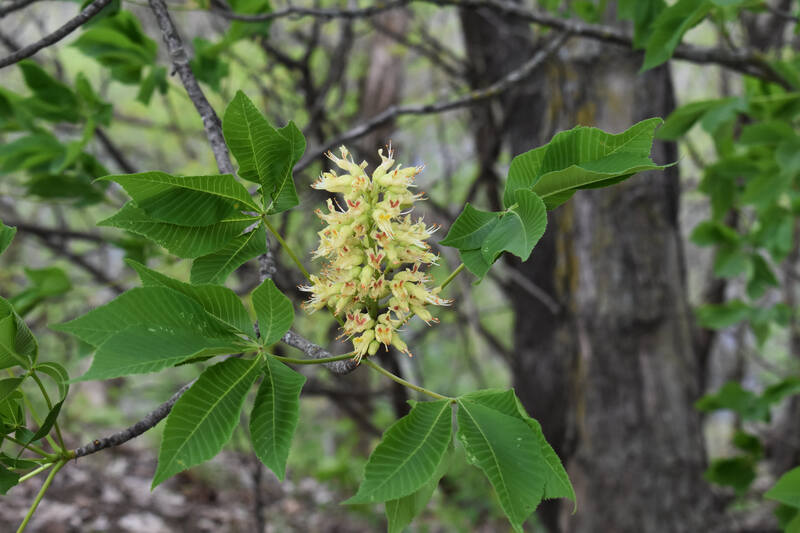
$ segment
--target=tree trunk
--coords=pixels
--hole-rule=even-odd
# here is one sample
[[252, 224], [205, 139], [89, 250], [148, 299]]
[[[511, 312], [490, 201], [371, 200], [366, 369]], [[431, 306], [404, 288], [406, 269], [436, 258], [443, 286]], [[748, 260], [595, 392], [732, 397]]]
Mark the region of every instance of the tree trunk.
[[[700, 396], [700, 365], [694, 353], [678, 222], [678, 172], [674, 166], [665, 171], [648, 173], [608, 189], [583, 191], [550, 215], [548, 231], [527, 263], [506, 262], [560, 303], [558, 312], [516, 286], [507, 291], [516, 314], [512, 369], [516, 391], [531, 414], [541, 421], [545, 434], [567, 464], [578, 494], [579, 511], [569, 516], [569, 507], [546, 502], [539, 515], [550, 531], [591, 532], [708, 532], [717, 521], [710, 490], [701, 476], [706, 464], [699, 416], [691, 404]], [[541, 70], [503, 99], [502, 130], [514, 155], [546, 141], [554, 131], [584, 123], [617, 132], [646, 117], [667, 115], [674, 106], [671, 81], [667, 67], [637, 76], [641, 58], [622, 49], [574, 40], [545, 71]], [[531, 46], [518, 46], [499, 55], [494, 49], [491, 37], [474, 29], [491, 26], [495, 42], [503, 35], [521, 35], [518, 23], [480, 12], [461, 16], [467, 43], [480, 43], [469, 52], [475, 69], [491, 64], [482, 83], [491, 82], [530, 55]], [[657, 143], [653, 156], [661, 163], [676, 160], [675, 145]], [[483, 24], [467, 18], [484, 16]]]

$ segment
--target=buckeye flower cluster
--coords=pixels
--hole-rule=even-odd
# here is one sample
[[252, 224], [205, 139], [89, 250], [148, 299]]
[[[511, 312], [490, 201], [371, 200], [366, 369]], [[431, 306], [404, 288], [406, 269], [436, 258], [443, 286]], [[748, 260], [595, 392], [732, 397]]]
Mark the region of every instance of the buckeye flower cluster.
[[310, 276], [310, 285], [299, 288], [312, 294], [303, 306], [310, 312], [329, 307], [336, 316], [343, 318], [342, 335], [352, 339], [356, 361], [367, 355], [374, 355], [382, 343], [386, 348], [390, 345], [411, 356], [406, 343], [399, 337], [398, 329], [415, 315], [428, 323], [437, 321], [426, 308], [428, 304], [447, 305], [451, 302], [438, 296], [441, 288], [428, 288], [430, 280], [423, 268], [437, 262], [426, 241], [437, 228], [426, 226], [419, 217], [415, 222], [409, 214], [415, 201], [422, 199], [423, 194], [409, 191], [422, 167], [395, 167], [391, 147], [386, 157], [379, 149], [381, 163], [369, 177], [365, 171], [367, 163], [356, 164], [345, 147], [340, 147], [341, 159], [330, 152], [327, 156], [346, 173], [326, 172], [311, 187], [343, 195], [344, 206], [328, 198], [327, 212], [317, 209], [316, 214], [327, 224], [318, 234], [321, 242], [313, 255], [327, 260], [320, 274]]

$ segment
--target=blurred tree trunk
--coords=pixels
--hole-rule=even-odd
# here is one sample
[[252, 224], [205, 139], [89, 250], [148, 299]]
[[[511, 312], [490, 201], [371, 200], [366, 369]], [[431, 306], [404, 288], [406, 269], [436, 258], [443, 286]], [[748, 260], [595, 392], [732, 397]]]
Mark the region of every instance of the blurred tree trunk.
[[[691, 404], [701, 393], [701, 366], [693, 350], [690, 312], [687, 304], [683, 256], [677, 217], [679, 189], [677, 167], [665, 171], [644, 174], [613, 188], [581, 192], [549, 217], [550, 227], [529, 262], [508, 261], [505, 266], [518, 271], [561, 304], [557, 312], [516, 284], [506, 287], [516, 315], [512, 368], [516, 391], [569, 468], [578, 495], [579, 513], [569, 516], [569, 506], [548, 502], [540, 508], [540, 517], [551, 532], [708, 532], [718, 521], [710, 491], [701, 476], [706, 464], [700, 418]], [[501, 100], [501, 110], [476, 110], [492, 120], [495, 135], [502, 135], [514, 155], [547, 141], [554, 132], [580, 123], [618, 132], [647, 117], [667, 115], [674, 106], [671, 79], [666, 67], [637, 76], [641, 58], [622, 49], [574, 40], [549, 64]], [[528, 58], [536, 46], [526, 25], [487, 12], [462, 12], [462, 23], [475, 87], [486, 86]], [[676, 160], [675, 145], [657, 143], [653, 156], [658, 163]], [[499, 143], [498, 138], [482, 138], [485, 125], [474, 140], [479, 147]]]

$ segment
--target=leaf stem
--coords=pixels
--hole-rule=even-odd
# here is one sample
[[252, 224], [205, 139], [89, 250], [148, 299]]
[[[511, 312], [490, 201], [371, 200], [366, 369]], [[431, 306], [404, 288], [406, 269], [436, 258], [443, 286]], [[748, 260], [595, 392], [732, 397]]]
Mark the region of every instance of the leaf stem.
[[262, 215], [262, 219], [269, 230], [275, 237], [286, 252], [304, 275], [306, 279], [310, 279], [310, 274], [302, 264], [290, 246], [285, 241], [273, 225], [267, 219], [266, 215]]
[[58, 455], [51, 454], [47, 452], [41, 448], [30, 443], [26, 444], [23, 442], [7, 434], [4, 438], [12, 442], [41, 456], [46, 459], [53, 460], [57, 459]]
[[22, 483], [44, 471], [52, 467], [56, 463], [52, 462], [43, 465], [39, 467], [25, 475], [20, 477], [18, 483]]
[[56, 463], [54, 468], [50, 472], [33, 502], [30, 507], [23, 521], [17, 530], [17, 533], [22, 533], [25, 529], [42, 499], [45, 493], [50, 486], [56, 474], [66, 463], [67, 459], [61, 459]]
[[455, 401], [455, 399], [435, 392], [409, 382], [383, 368], [369, 359], [365, 358], [362, 362], [390, 379], [400, 384], [418, 392], [422, 393], [437, 399], [444, 400]]
[[[30, 372], [31, 376], [37, 384], [48, 407], [48, 410], [52, 410], [53, 406], [48, 394], [41, 380], [33, 368]], [[61, 451], [66, 451], [67, 447], [65, 445], [63, 437], [59, 426], [57, 421], [55, 421], [53, 426], [56, 432]]]
[[452, 282], [452, 281], [465, 267], [464, 263], [461, 263], [442, 283], [439, 287], [440, 290], [443, 289]]
[[285, 363], [306, 365], [315, 364], [321, 364], [349, 359], [353, 357], [352, 351], [351, 353], [335, 356], [316, 359], [303, 359], [280, 356], [269, 354], [273, 357]]

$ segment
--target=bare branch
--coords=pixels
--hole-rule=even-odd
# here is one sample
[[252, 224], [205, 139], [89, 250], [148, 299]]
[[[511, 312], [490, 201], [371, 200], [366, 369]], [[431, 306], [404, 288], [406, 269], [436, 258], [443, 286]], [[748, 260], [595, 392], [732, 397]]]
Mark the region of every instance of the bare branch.
[[[307, 356], [313, 359], [320, 359], [334, 356], [330, 352], [304, 338], [290, 329], [281, 340], [285, 343], [301, 350]], [[343, 375], [348, 374], [356, 369], [359, 365], [352, 359], [345, 360], [322, 364], [332, 373], [338, 375]]]
[[0, 5], [0, 18], [4, 17], [10, 13], [24, 8], [38, 0], [18, 0], [10, 2], [5, 5]]
[[[437, 5], [473, 9], [487, 8], [499, 13], [512, 16], [524, 21], [560, 30], [574, 35], [602, 41], [630, 48], [633, 48], [633, 37], [629, 32], [609, 26], [586, 23], [577, 19], [566, 19], [544, 12], [536, 11], [506, 0], [417, 0]], [[763, 57], [756, 52], [748, 50], [731, 50], [719, 47], [709, 48], [685, 44], [681, 44], [675, 50], [672, 57], [702, 64], [711, 63], [721, 65], [735, 71], [754, 76], [786, 86], [786, 81], [776, 73]]]
[[133, 425], [121, 431], [104, 438], [95, 440], [85, 445], [78, 448], [74, 451], [74, 458], [82, 457], [99, 451], [105, 449], [118, 446], [141, 435], [154, 427], [169, 414], [174, 405], [178, 400], [191, 386], [197, 380], [193, 380], [182, 387], [168, 400], [149, 413], [144, 418]]
[[410, 4], [412, 0], [396, 0], [381, 4], [381, 2], [369, 7], [346, 10], [340, 9], [306, 8], [291, 6], [280, 10], [258, 14], [241, 14], [220, 9], [213, 9], [210, 11], [227, 19], [248, 22], [260, 22], [289, 17], [311, 17], [327, 19], [350, 19], [370, 17], [386, 11], [402, 7]]
[[86, 7], [86, 8], [55, 31], [49, 34], [33, 44], [26, 46], [4, 58], [0, 59], [0, 68], [8, 66], [20, 61], [33, 55], [42, 49], [59, 41], [68, 35], [95, 16], [106, 6], [112, 1], [110, 0], [95, 0]]
[[233, 174], [234, 172], [227, 147], [224, 140], [220, 119], [206, 98], [193, 73], [189, 64], [189, 58], [186, 52], [181, 38], [169, 14], [164, 0], [149, 0], [149, 4], [155, 16], [170, 54], [174, 69], [179, 75], [188, 95], [201, 117], [208, 140], [214, 154], [220, 172]]
[[6, 224], [17, 228], [20, 232], [35, 235], [44, 238], [55, 236], [64, 239], [82, 240], [99, 243], [105, 243], [107, 240], [101, 236], [95, 234], [71, 230], [52, 227], [47, 227], [25, 222], [13, 220], [5, 220]]
[[429, 104], [397, 106], [390, 106], [374, 117], [342, 134], [325, 145], [308, 151], [305, 157], [296, 165], [295, 170], [300, 171], [306, 168], [317, 158], [322, 154], [335, 147], [363, 136], [401, 115], [420, 115], [441, 113], [472, 105], [482, 101], [499, 95], [523, 80], [540, 65], [565, 42], [568, 37], [568, 33], [562, 33], [554, 38], [537, 52], [531, 59], [493, 84], [483, 89], [475, 90], [460, 98]]

